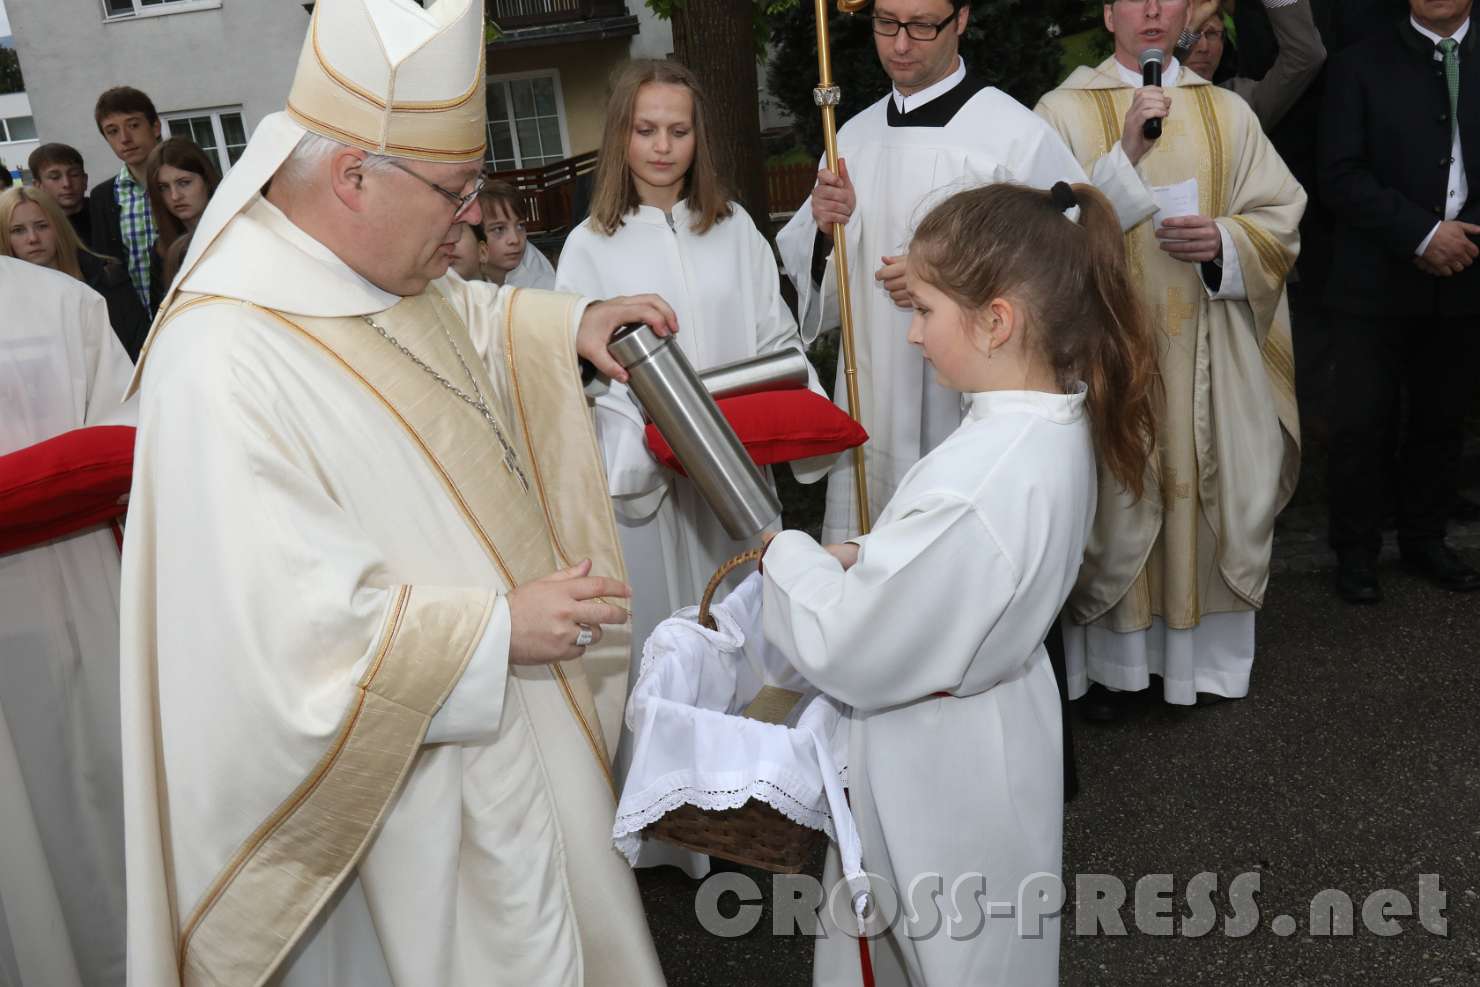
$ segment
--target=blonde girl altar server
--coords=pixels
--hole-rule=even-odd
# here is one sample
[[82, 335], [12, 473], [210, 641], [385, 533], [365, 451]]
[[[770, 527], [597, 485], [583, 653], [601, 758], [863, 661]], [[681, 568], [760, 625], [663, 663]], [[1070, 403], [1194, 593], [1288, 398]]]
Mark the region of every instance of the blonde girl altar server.
[[[635, 61], [620, 70], [614, 84], [596, 176], [590, 217], [571, 233], [558, 262], [556, 290], [590, 293], [597, 298], [630, 291], [657, 293], [673, 307], [683, 331], [674, 337], [696, 370], [803, 345], [795, 322], [779, 292], [779, 271], [770, 247], [744, 210], [726, 196], [707, 140], [703, 96], [689, 69], [670, 61]], [[658, 465], [645, 446], [643, 413], [624, 385], [614, 384], [596, 403], [597, 424], [633, 595], [633, 679], [639, 666], [642, 644], [656, 624], [684, 606], [697, 604], [709, 579], [723, 562], [754, 544], [732, 540], [690, 481]], [[836, 457], [821, 457], [792, 466], [803, 483], [819, 480]], [[618, 756], [619, 778], [628, 760], [630, 744], [625, 734]]]
[[[1043, 641], [1073, 586], [1096, 513], [1096, 455], [1133, 496], [1141, 496], [1158, 406], [1154, 344], [1127, 273], [1119, 224], [1110, 202], [1090, 186], [1058, 183], [1050, 193], [1001, 183], [957, 194], [933, 209], [919, 227], [908, 253], [907, 284], [914, 311], [908, 335], [943, 385], [964, 395], [970, 408], [961, 426], [907, 473], [870, 534], [826, 548], [796, 530], [774, 536], [764, 557], [764, 632], [811, 682], [853, 707], [849, 753], [851, 798], [872, 883], [888, 881], [904, 901], [918, 900], [918, 881], [940, 879], [946, 898], [940, 910], [903, 908], [894, 927], [870, 941], [877, 983], [943, 986], [1057, 984], [1058, 919], [1046, 918], [1040, 935], [1020, 933], [1018, 919], [955, 913], [955, 902], [1017, 902], [1025, 881], [1059, 878], [1063, 809], [1060, 704]], [[858, 983], [860, 959], [855, 939], [838, 932], [824, 909], [828, 935], [817, 942], [816, 983]]]

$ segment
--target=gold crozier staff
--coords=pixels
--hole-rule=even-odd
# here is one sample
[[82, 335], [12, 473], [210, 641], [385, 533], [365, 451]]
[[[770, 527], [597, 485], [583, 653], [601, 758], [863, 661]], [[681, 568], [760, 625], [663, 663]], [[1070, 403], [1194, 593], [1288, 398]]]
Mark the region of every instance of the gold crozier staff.
[[[814, 100], [821, 110], [827, 167], [834, 175], [839, 173], [835, 108], [841, 101], [841, 90], [832, 80], [827, 0], [814, 0], [818, 37], [819, 84], [814, 90]], [[832, 234], [837, 280], [842, 345], [849, 414], [857, 421], [862, 419], [857, 377], [857, 367], [844, 228], [842, 224], [834, 224]], [[864, 445], [853, 448], [855, 488], [860, 533], [867, 534], [871, 528]], [[837, 0], [838, 10], [851, 14], [866, 7], [869, 0]]]

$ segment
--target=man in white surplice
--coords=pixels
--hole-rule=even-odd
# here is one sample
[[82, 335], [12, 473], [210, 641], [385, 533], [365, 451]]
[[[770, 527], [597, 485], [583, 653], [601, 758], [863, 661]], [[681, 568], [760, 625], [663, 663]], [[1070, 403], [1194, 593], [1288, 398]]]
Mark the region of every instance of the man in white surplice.
[[[444, 278], [463, 223], [475, 223], [486, 130], [483, 4], [465, 0], [319, 0], [285, 112], [267, 116], [211, 202], [139, 361], [140, 425], [123, 574], [122, 699], [130, 984], [147, 985], [264, 984], [321, 987], [656, 984], [663, 982], [631, 871], [610, 843], [615, 807], [606, 737], [614, 735], [627, 665], [622, 563], [577, 363], [579, 354], [621, 379], [604, 346], [615, 326], [636, 320], [670, 332], [673, 314], [655, 298], [605, 301]], [[617, 673], [617, 709], [600, 710], [591, 684], [608, 665]]]
[[[914, 226], [935, 202], [966, 187], [995, 182], [1014, 182], [1046, 189], [1059, 181], [1084, 182], [1085, 174], [1060, 137], [1032, 112], [970, 72], [957, 51], [971, 11], [965, 0], [877, 0], [872, 11], [876, 45], [882, 65], [895, 84], [891, 93], [853, 118], [838, 132], [841, 176], [822, 170], [814, 193], [776, 238], [785, 270], [797, 286], [801, 329], [807, 343], [839, 321], [831, 237], [834, 222], [845, 224], [855, 329], [862, 424], [871, 436], [865, 448], [870, 507], [874, 521], [910, 467], [956, 429], [962, 420], [961, 397], [936, 383], [918, 352], [904, 340], [911, 314], [904, 288], [904, 251]], [[858, 533], [851, 456], [843, 456], [830, 474], [822, 541], [838, 542]], [[1100, 186], [1128, 222], [1144, 216], [1127, 217], [1114, 187]], [[834, 399], [846, 409], [841, 360]]]
[[[0, 555], [0, 984], [119, 987], [124, 983], [124, 888], [122, 800], [118, 738], [119, 553], [114, 531], [106, 525], [95, 525]], [[0, 458], [83, 427], [132, 424], [134, 407], [120, 405], [133, 366], [112, 330], [103, 298], [72, 277], [11, 258], [0, 259]], [[0, 484], [13, 481], [0, 466]], [[11, 520], [0, 513], [0, 529]]]

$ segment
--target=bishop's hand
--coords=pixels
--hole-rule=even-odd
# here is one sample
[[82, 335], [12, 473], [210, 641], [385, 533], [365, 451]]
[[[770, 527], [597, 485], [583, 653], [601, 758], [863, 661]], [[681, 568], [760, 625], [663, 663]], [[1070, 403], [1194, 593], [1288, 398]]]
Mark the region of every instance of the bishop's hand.
[[607, 346], [613, 333], [623, 325], [640, 322], [649, 325], [658, 336], [666, 336], [678, 332], [678, 320], [672, 308], [656, 293], [614, 298], [589, 305], [582, 318], [576, 341], [578, 355], [593, 365], [598, 372], [610, 379], [625, 383], [629, 375], [608, 352]]
[[619, 580], [590, 576], [591, 561], [586, 559], [577, 565], [515, 588], [507, 597], [511, 627], [509, 650], [509, 663], [519, 665], [539, 665], [575, 659], [583, 655], [586, 647], [601, 640], [603, 625], [619, 625], [628, 621], [628, 613], [620, 607], [602, 602], [601, 598], [630, 598], [630, 589]]
[[827, 237], [832, 237], [834, 225], [846, 225], [856, 207], [856, 194], [850, 179], [845, 159], [839, 158], [839, 170], [837, 175], [825, 168], [820, 170], [811, 198], [813, 217], [820, 231]]

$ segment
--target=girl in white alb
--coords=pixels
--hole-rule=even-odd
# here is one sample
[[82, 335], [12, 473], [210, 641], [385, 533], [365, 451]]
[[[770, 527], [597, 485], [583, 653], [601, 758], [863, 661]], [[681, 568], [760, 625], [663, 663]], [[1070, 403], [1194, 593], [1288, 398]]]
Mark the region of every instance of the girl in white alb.
[[[655, 292], [673, 307], [681, 330], [674, 338], [697, 371], [802, 345], [796, 323], [780, 295], [778, 270], [771, 248], [742, 207], [726, 198], [705, 135], [704, 101], [696, 81], [685, 67], [669, 61], [637, 61], [626, 66], [614, 83], [595, 180], [591, 216], [570, 234], [559, 259], [555, 288], [597, 298]], [[633, 680], [643, 645], [653, 628], [680, 608], [698, 603], [706, 584], [723, 562], [754, 544], [732, 540], [691, 482], [658, 464], [645, 446], [643, 414], [625, 385], [614, 383], [596, 402], [596, 419], [632, 590]], [[821, 478], [835, 456], [796, 468], [805, 483]], [[619, 780], [631, 753], [626, 729], [618, 757]]]
[[[1138, 496], [1150, 446], [1157, 398], [1153, 341], [1127, 277], [1119, 225], [1111, 204], [1090, 186], [1059, 183], [1051, 193], [1008, 184], [958, 193], [932, 210], [919, 227], [908, 253], [908, 285], [915, 312], [909, 333], [942, 384], [965, 395], [970, 408], [960, 428], [908, 472], [872, 532], [846, 544], [823, 547], [801, 532], [787, 531], [773, 537], [763, 558], [765, 635], [814, 684], [853, 707], [848, 766], [852, 804], [877, 902], [890, 899], [876, 882], [891, 883], [900, 901], [931, 902], [921, 888], [939, 886], [938, 908], [905, 909], [892, 929], [870, 940], [876, 982], [940, 987], [1057, 984], [1058, 918], [1020, 923], [1041, 884], [1058, 880], [1061, 859], [1062, 791], [1060, 703], [1043, 641], [1075, 582], [1096, 508], [1096, 456]], [[860, 959], [856, 941], [831, 929], [817, 944], [816, 983], [858, 983]], [[1002, 917], [990, 902], [1015, 903], [1014, 917]]]

